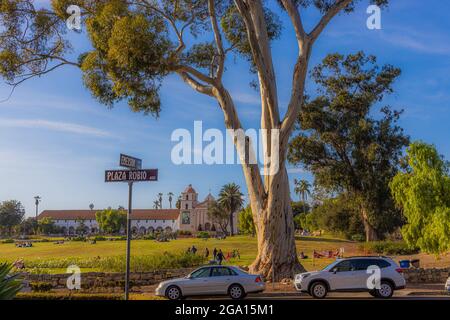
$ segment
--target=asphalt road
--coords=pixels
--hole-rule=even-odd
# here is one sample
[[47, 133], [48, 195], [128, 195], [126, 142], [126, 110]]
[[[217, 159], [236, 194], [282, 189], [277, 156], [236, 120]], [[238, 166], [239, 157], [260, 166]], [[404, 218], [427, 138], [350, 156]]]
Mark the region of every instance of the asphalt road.
[[[246, 299], [255, 300], [313, 300], [313, 298], [306, 294], [293, 293], [273, 293], [253, 294], [249, 295]], [[395, 295], [390, 299], [395, 300], [450, 300], [450, 295], [430, 294], [431, 293], [422, 294], [418, 293], [412, 294], [409, 292], [403, 292], [400, 291], [393, 294]], [[326, 299], [337, 300], [371, 300], [376, 299], [367, 293], [338, 293], [334, 292], [327, 295]], [[188, 300], [226, 300], [231, 299], [227, 297], [219, 296], [217, 297], [202, 297], [188, 298]]]

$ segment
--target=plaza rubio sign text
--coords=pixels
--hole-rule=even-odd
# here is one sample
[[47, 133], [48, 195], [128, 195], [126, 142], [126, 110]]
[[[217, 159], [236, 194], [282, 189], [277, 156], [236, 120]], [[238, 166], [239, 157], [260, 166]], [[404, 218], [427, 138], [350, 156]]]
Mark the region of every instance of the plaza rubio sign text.
[[141, 170], [109, 170], [105, 171], [105, 182], [129, 182], [150, 181], [158, 181], [158, 169], [143, 169]]

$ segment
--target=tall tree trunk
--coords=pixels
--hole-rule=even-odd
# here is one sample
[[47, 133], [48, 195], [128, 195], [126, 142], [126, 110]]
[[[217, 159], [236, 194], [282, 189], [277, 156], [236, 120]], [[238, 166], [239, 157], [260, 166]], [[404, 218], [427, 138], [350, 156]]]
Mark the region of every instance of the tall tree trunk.
[[278, 174], [272, 177], [270, 182], [268, 196], [263, 205], [259, 218], [255, 223], [258, 239], [258, 254], [255, 260], [250, 267], [250, 271], [262, 274], [268, 279], [274, 281], [278, 281], [284, 278], [292, 278], [295, 273], [306, 271], [298, 260], [295, 243], [293, 218], [287, 173], [284, 167]]
[[379, 238], [376, 229], [370, 224], [368, 216], [367, 209], [363, 206], [362, 205], [361, 210], [362, 218], [364, 226], [365, 232], [366, 242], [379, 240]]
[[229, 221], [230, 229], [230, 235], [233, 236], [234, 234], [234, 224], [233, 217], [233, 213], [230, 213], [230, 223]]

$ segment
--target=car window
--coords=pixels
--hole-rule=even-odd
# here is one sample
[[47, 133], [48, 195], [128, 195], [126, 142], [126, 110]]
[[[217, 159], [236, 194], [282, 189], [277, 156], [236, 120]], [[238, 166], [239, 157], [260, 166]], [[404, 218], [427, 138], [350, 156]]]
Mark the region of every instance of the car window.
[[354, 268], [354, 270], [362, 271], [366, 271], [371, 266], [377, 266], [380, 268], [385, 268], [391, 265], [387, 261], [380, 259], [352, 259], [352, 264]]
[[372, 263], [369, 265], [375, 265], [379, 267], [380, 268], [385, 268], [390, 266], [390, 263], [388, 261], [381, 259], [370, 259], [370, 263]]
[[369, 259], [354, 259], [350, 261], [352, 262], [353, 270], [361, 271], [365, 271], [367, 270], [369, 266], [374, 265], [370, 262], [373, 260]]
[[228, 276], [232, 275], [231, 270], [229, 268], [223, 267], [214, 267], [216, 268], [212, 268], [211, 276], [215, 277], [218, 276]]
[[352, 267], [353, 267], [350, 260], [346, 260], [339, 263], [334, 267], [333, 266], [332, 271], [342, 272], [351, 271], [352, 271]]
[[209, 277], [210, 273], [210, 268], [203, 268], [198, 270], [197, 270], [193, 272], [190, 276], [192, 278], [200, 278]]

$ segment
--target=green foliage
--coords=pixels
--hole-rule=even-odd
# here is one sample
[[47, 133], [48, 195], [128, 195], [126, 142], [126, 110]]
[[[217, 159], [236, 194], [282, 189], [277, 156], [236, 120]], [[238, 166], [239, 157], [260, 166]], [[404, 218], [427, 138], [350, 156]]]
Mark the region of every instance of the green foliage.
[[240, 211], [239, 216], [238, 214], [239, 230], [242, 234], [248, 234], [254, 236], [255, 236], [256, 232], [255, 228], [255, 224], [254, 224], [252, 211], [250, 205], [247, 206], [247, 207]]
[[403, 241], [377, 241], [375, 242], [369, 242], [360, 244], [360, 249], [368, 253], [373, 253], [387, 255], [411, 255], [419, 253], [419, 249], [416, 247], [412, 247]]
[[405, 159], [408, 166], [405, 172], [400, 172], [395, 176], [390, 185], [393, 196], [397, 205], [401, 207], [407, 222], [402, 229], [402, 234], [407, 243], [411, 246], [417, 246], [423, 251], [438, 254], [446, 252], [450, 249], [450, 187], [449, 164], [438, 153], [434, 146], [421, 142], [414, 142], [407, 149], [407, 155]]
[[243, 194], [240, 190], [240, 188], [236, 183], [230, 183], [223, 186], [220, 191], [219, 196], [218, 202], [223, 209], [228, 215], [230, 223], [231, 236], [233, 235], [234, 223], [233, 217], [235, 212], [241, 209], [244, 202], [243, 198]]
[[126, 229], [127, 213], [123, 210], [117, 210], [110, 208], [104, 210], [96, 212], [96, 220], [98, 224], [100, 229], [103, 232], [110, 234], [117, 233], [122, 229]]
[[15, 275], [10, 275], [10, 273], [12, 266], [7, 263], [2, 263], [0, 266], [0, 300], [9, 300], [13, 298], [19, 292], [22, 287], [20, 281], [16, 279], [18, 277]]
[[30, 282], [30, 286], [33, 292], [50, 292], [53, 287], [51, 283], [47, 282]]
[[294, 217], [300, 214], [306, 213], [310, 212], [311, 209], [309, 204], [302, 201], [295, 201], [291, 202], [291, 205]]
[[318, 225], [322, 229], [335, 234], [341, 235], [348, 239], [352, 239], [359, 236], [364, 236], [364, 227], [357, 205], [355, 205], [355, 201], [348, 196], [344, 195], [341, 195], [337, 197], [325, 200], [321, 204], [314, 208], [311, 214], [314, 215]]
[[48, 234], [57, 233], [58, 230], [59, 231], [57, 226], [55, 226], [54, 222], [51, 218], [47, 217], [44, 217], [38, 221], [38, 232], [41, 234], [50, 235]]
[[25, 210], [20, 202], [16, 200], [11, 200], [7, 201], [3, 201], [0, 205], [0, 231], [4, 230], [10, 235], [11, 235], [13, 227], [19, 225], [22, 221], [25, 214]]
[[201, 231], [197, 233], [197, 238], [206, 239], [210, 238], [210, 236], [209, 232], [203, 231]]
[[387, 106], [381, 108], [381, 116], [375, 116], [372, 110], [374, 106], [381, 102], [385, 95], [391, 93], [394, 80], [399, 76], [400, 70], [390, 65], [377, 67], [375, 57], [360, 52], [346, 56], [335, 54], [328, 55], [311, 73], [313, 80], [318, 84], [318, 97], [306, 99], [298, 119], [298, 133], [290, 143], [288, 159], [292, 164], [301, 164], [315, 175], [315, 184], [331, 193], [348, 193], [360, 209], [361, 215], [370, 227], [374, 229], [379, 236], [394, 229], [402, 222], [400, 212], [395, 209], [388, 187], [389, 182], [398, 170], [399, 162], [403, 147], [407, 145], [408, 138], [397, 124], [401, 112], [393, 111]]
[[[170, 253], [166, 252], [162, 254], [146, 256], [132, 256], [131, 261], [131, 267], [132, 272], [145, 272], [163, 269], [172, 269], [193, 267], [198, 266], [204, 263], [204, 257], [201, 255], [195, 255], [184, 253]], [[95, 266], [103, 271], [114, 272], [124, 272], [126, 262], [124, 256], [118, 256], [116, 257], [110, 257], [99, 259]]]
[[5, 239], [4, 241], [3, 239], [1, 243], [6, 244], [10, 244], [16, 242], [12, 239]]
[[221, 228], [222, 232], [226, 233], [227, 232], [227, 228], [230, 221], [230, 217], [229, 214], [218, 201], [211, 201], [208, 205], [208, 210], [207, 214], [208, 216], [214, 224], [219, 224], [220, 228]]
[[20, 234], [25, 235], [30, 235], [34, 233], [37, 228], [37, 223], [35, 218], [30, 217], [24, 220], [23, 220], [21, 224], [17, 226], [17, 230]]

